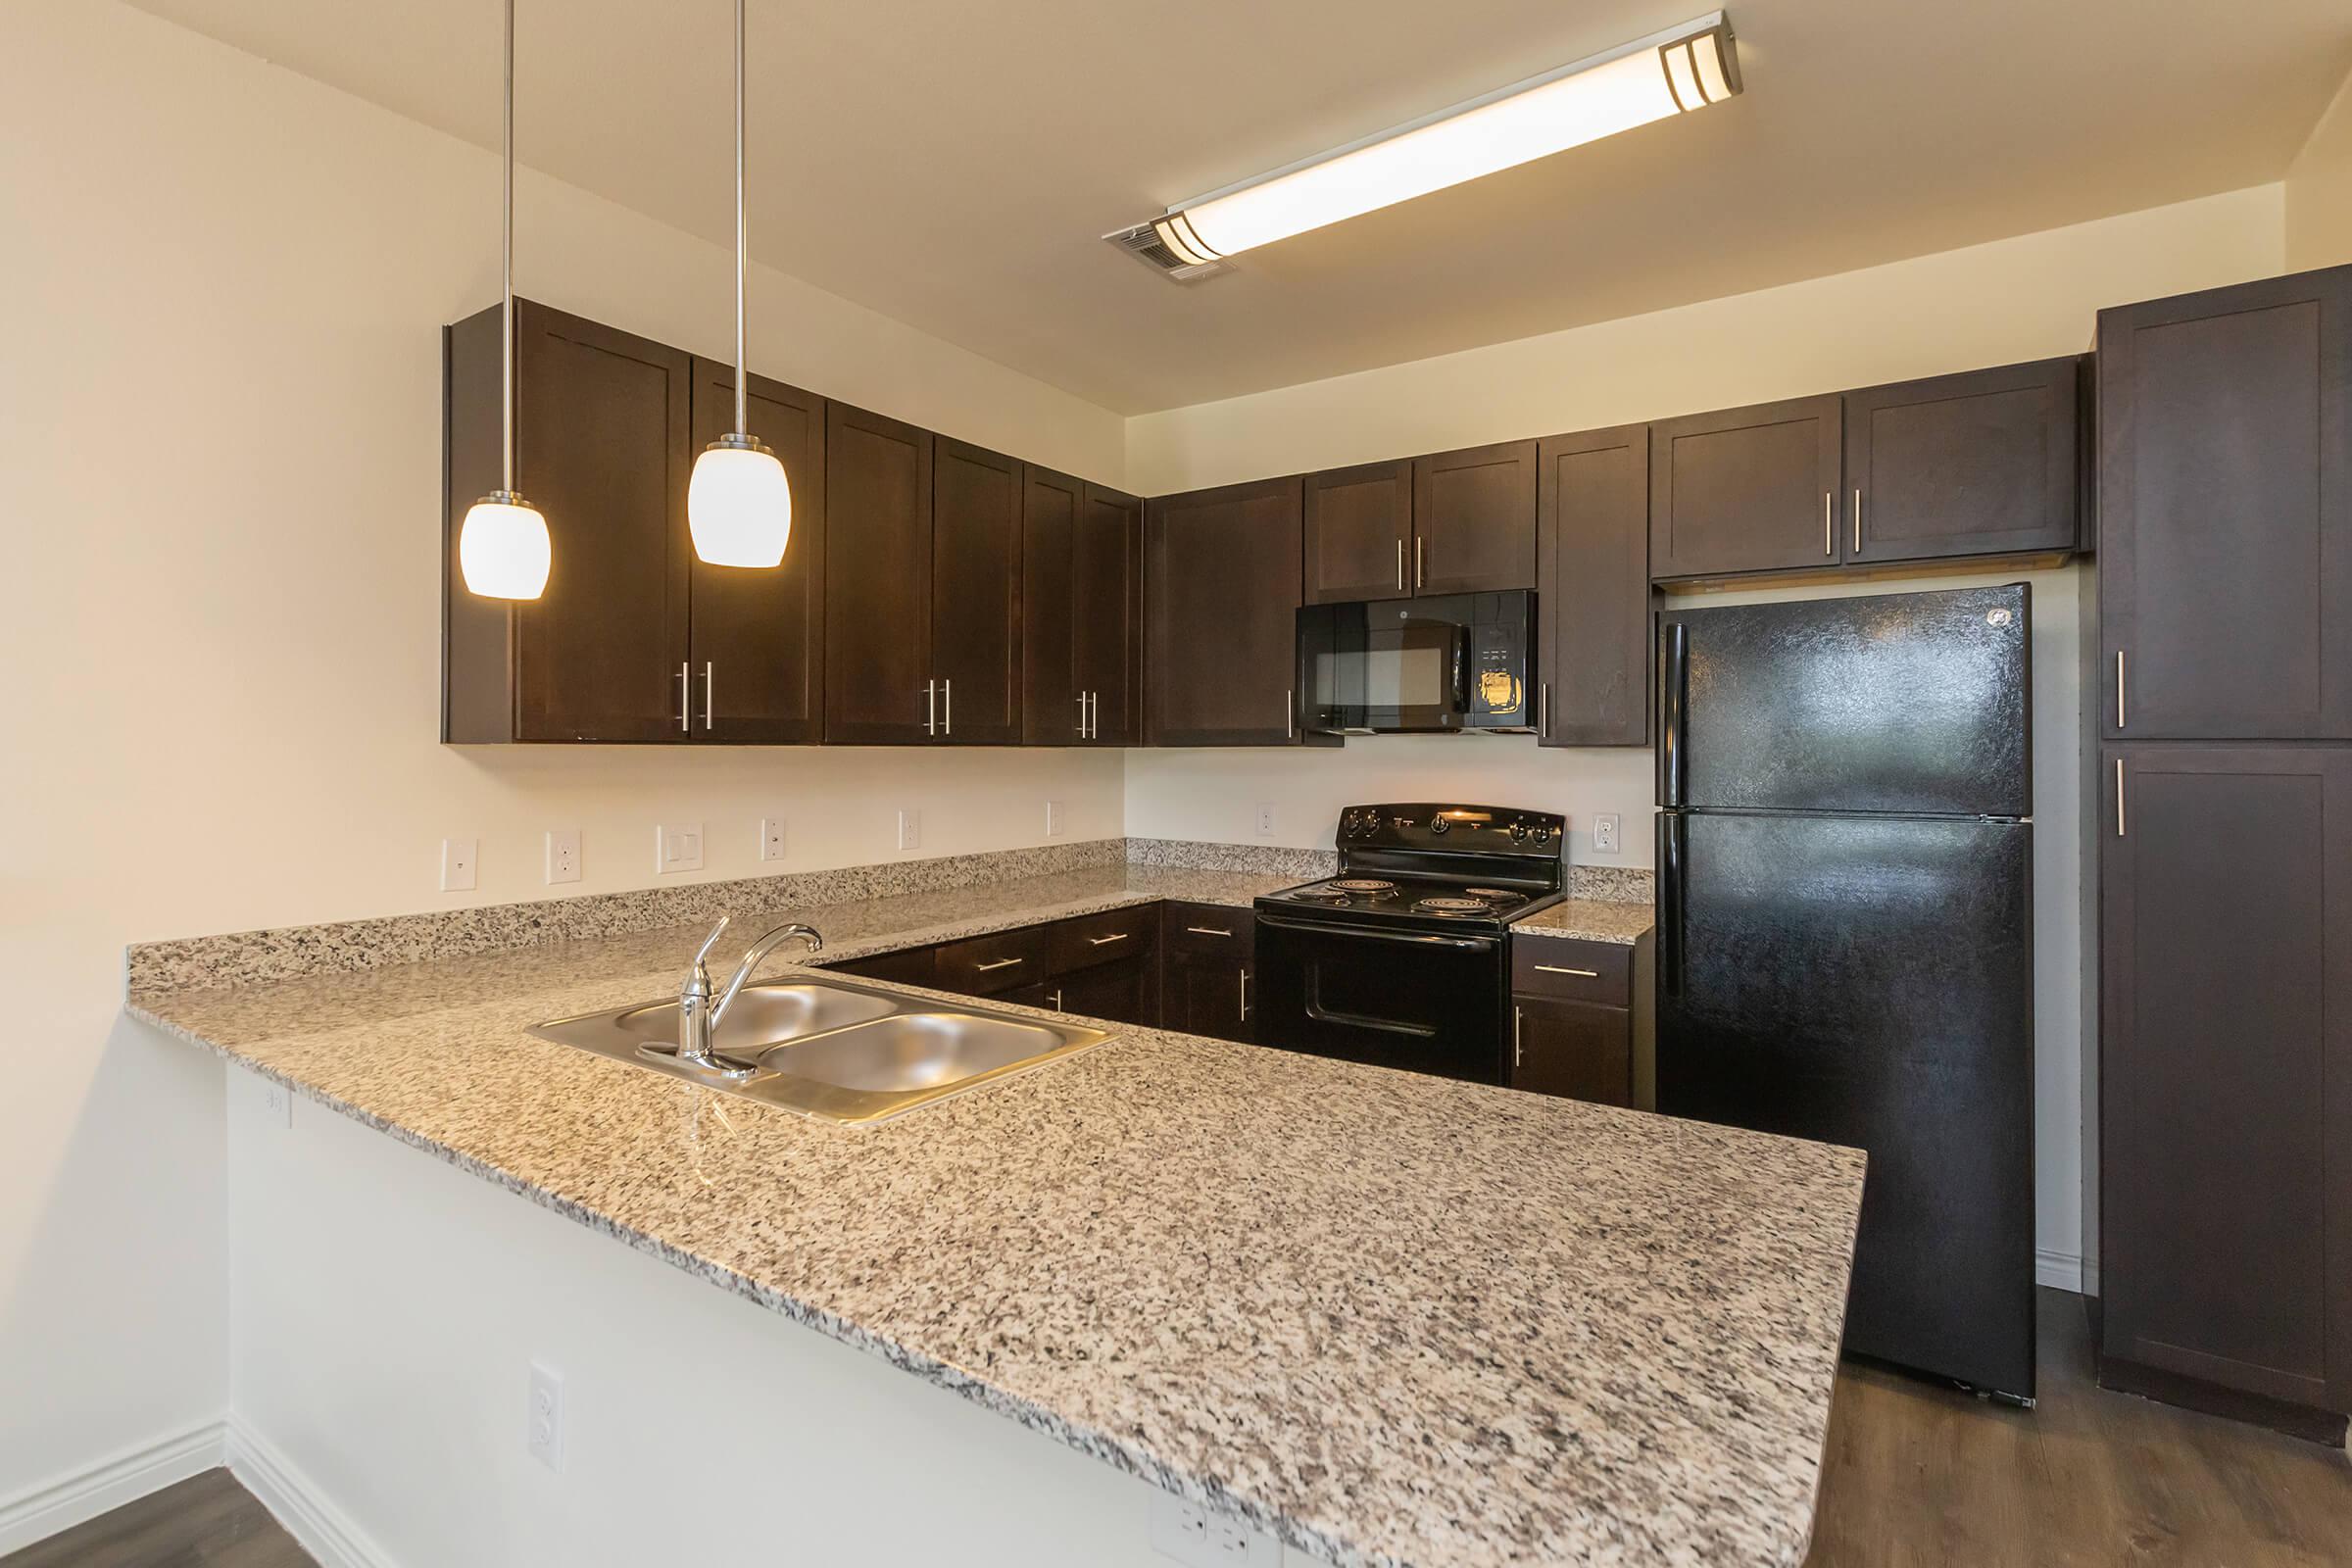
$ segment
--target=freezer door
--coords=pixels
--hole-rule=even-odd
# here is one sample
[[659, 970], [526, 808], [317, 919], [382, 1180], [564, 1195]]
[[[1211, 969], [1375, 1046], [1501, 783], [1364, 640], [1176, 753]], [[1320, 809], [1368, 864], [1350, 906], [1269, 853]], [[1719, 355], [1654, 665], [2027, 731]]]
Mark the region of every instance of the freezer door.
[[1847, 1348], [2022, 1398], [2034, 1394], [2033, 1082], [2031, 826], [1969, 820], [1669, 813], [1660, 818], [1657, 1051], [1658, 1109], [1673, 1114], [1864, 1149], [1870, 1154], [1846, 1333]]
[[2025, 816], [2031, 808], [2029, 588], [2013, 586], [1671, 611], [1661, 616], [1659, 804], [1667, 808]]

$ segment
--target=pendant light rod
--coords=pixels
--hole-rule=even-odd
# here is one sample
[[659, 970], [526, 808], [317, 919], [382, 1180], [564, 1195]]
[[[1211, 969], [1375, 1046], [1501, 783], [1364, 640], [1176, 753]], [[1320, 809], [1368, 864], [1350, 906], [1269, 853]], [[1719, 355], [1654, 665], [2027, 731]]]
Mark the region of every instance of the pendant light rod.
[[746, 369], [746, 277], [748, 270], [748, 221], [746, 198], [746, 0], [735, 0], [735, 169], [737, 228], [736, 243], [736, 368], [733, 433], [748, 433], [748, 399]]
[[514, 0], [504, 0], [504, 84], [502, 267], [502, 491], [514, 492], [514, 334], [513, 275], [514, 213]]

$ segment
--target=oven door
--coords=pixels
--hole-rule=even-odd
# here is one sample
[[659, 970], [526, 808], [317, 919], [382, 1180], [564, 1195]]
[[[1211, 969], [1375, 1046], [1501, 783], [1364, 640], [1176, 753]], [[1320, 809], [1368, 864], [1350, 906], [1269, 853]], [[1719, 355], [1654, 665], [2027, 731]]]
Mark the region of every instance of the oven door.
[[1469, 705], [1468, 601], [1456, 598], [1308, 606], [1298, 611], [1298, 677], [1307, 728], [1329, 732], [1437, 732], [1461, 730]]
[[1293, 920], [1260, 912], [1256, 919], [1256, 975], [1255, 1039], [1259, 1045], [1488, 1084], [1504, 1082], [1502, 1026], [1505, 968], [1500, 937], [1489, 935], [1429, 935], [1322, 921]]

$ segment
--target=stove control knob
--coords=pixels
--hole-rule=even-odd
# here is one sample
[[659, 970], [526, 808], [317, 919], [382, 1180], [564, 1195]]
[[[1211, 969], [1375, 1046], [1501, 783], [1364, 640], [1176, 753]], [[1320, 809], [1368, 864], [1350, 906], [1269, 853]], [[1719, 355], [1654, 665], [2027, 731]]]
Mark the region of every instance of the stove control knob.
[[1447, 818], [1441, 813], [1433, 816], [1429, 824], [1429, 831], [1435, 835], [1442, 835], [1447, 832], [1451, 825]]
[[1524, 842], [1529, 836], [1529, 827], [1522, 821], [1515, 821], [1510, 825], [1509, 834], [1513, 842]]
[[1548, 824], [1539, 824], [1533, 830], [1533, 836], [1536, 843], [1541, 844], [1546, 843], [1552, 835], [1552, 831]]

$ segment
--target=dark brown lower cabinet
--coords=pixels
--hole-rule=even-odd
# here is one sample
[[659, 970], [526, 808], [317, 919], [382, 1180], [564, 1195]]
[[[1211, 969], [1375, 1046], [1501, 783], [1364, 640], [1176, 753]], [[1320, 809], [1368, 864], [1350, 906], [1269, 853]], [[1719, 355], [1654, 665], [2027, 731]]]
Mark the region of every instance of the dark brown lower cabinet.
[[933, 987], [938, 984], [936, 948], [923, 948], [881, 954], [844, 961], [827, 966], [838, 972], [900, 984]]
[[1095, 965], [1057, 978], [1049, 984], [1050, 999], [1045, 1004], [1057, 1010], [1140, 1026], [1152, 1026], [1158, 1021], [1158, 972], [1156, 953], [1146, 949], [1126, 958]]
[[2103, 753], [2100, 882], [2100, 1023], [2095, 1201], [2102, 1383], [2277, 1419], [2280, 1411], [2352, 1412], [2352, 748], [2337, 746], [2217, 747], [2188, 745], [2111, 746]]
[[1632, 946], [1544, 936], [1516, 936], [1512, 943], [1511, 1088], [1608, 1105], [1655, 1108], [1652, 938], [1646, 934]]
[[1249, 909], [1172, 902], [1161, 905], [1162, 964], [1161, 1024], [1171, 1030], [1245, 1043], [1254, 1042], [1253, 996], [1254, 917]]

